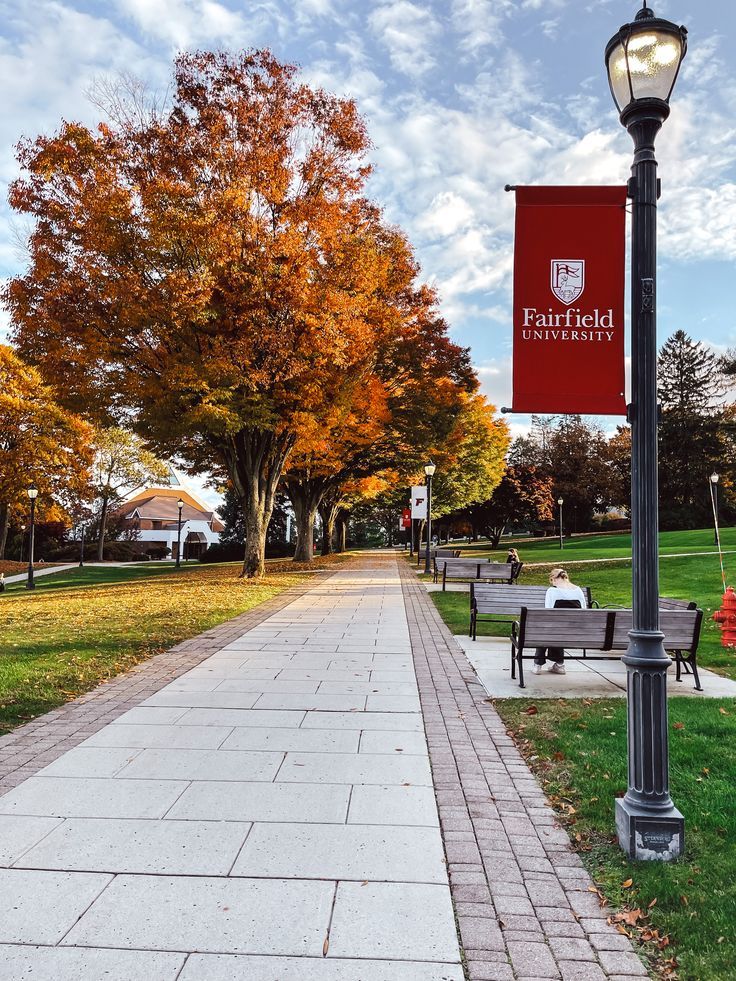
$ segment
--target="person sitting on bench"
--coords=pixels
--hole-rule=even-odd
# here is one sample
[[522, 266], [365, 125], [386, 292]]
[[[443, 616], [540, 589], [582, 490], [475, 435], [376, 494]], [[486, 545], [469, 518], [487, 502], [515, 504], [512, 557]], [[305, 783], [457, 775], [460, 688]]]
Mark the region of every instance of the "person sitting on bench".
[[[545, 608], [549, 609], [558, 608], [571, 608], [586, 609], [586, 600], [582, 589], [570, 581], [568, 574], [564, 569], [556, 568], [551, 571], [549, 579], [550, 585], [545, 597]], [[540, 675], [547, 658], [551, 661], [550, 673], [565, 674], [564, 659], [564, 648], [546, 648], [540, 647], [535, 650], [533, 670], [534, 675]]]

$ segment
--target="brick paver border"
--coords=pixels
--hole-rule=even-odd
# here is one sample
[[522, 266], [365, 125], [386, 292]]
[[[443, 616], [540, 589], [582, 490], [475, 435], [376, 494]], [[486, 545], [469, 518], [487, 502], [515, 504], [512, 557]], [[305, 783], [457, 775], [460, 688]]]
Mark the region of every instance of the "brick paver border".
[[622, 981], [649, 975], [627, 938], [606, 922], [609, 914], [591, 889], [592, 881], [541, 789], [488, 698], [469, 661], [448, 630], [427, 592], [403, 558], [398, 560], [452, 892], [469, 981]]
[[304, 583], [292, 587], [240, 615], [201, 634], [182, 642], [165, 652], [154, 656], [129, 670], [101, 684], [89, 692], [0, 737], [0, 795], [4, 794], [127, 711], [140, 703], [247, 631], [255, 627], [316, 585], [314, 579], [307, 579]]

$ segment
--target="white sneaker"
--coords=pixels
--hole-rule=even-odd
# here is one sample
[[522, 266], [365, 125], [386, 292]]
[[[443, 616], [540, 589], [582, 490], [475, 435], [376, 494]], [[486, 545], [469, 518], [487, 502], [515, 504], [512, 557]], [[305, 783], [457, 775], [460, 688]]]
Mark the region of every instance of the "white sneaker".
[[560, 663], [553, 663], [550, 669], [550, 673], [553, 673], [562, 675], [566, 674], [566, 670], [564, 664]]
[[540, 675], [542, 672], [542, 665], [535, 663], [534, 662], [532, 669], [532, 673], [535, 675]]

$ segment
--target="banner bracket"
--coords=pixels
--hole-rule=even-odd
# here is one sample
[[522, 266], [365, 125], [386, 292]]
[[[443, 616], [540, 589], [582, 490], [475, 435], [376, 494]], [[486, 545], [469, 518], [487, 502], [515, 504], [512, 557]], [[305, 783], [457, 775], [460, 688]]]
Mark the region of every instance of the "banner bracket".
[[517, 185], [506, 184], [503, 189], [507, 192], [514, 191], [517, 189]]

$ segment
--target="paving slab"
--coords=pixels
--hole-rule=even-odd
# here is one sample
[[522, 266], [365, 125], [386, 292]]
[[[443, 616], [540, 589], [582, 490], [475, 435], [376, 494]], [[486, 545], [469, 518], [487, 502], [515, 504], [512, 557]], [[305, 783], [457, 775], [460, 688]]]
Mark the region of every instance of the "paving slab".
[[447, 886], [403, 883], [366, 883], [340, 882], [338, 887], [330, 934], [329, 957], [369, 957], [378, 955], [388, 959], [443, 961], [453, 963], [458, 957], [458, 941]]
[[110, 883], [112, 875], [14, 869], [0, 869], [0, 944], [57, 944]]
[[153, 749], [141, 750], [131, 762], [116, 773], [120, 779], [171, 779], [191, 781], [272, 781], [283, 761], [284, 754], [280, 752], [254, 752], [175, 749]]
[[347, 785], [326, 785], [314, 784], [198, 781], [191, 784], [180, 796], [166, 817], [193, 820], [251, 821], [256, 822], [268, 821], [302, 823], [345, 823], [351, 788]]
[[351, 754], [288, 753], [277, 775], [277, 782], [292, 782], [326, 784], [392, 784], [433, 785], [427, 757], [362, 753]]
[[119, 875], [63, 939], [65, 945], [137, 949], [321, 956], [328, 927], [335, 887], [331, 882], [210, 877]]
[[87, 948], [75, 948], [17, 945], [0, 945], [0, 978], [9, 981], [103, 981], [161, 981], [176, 981], [186, 958], [186, 954], [143, 951], [130, 951]]
[[463, 981], [463, 971], [459, 965], [357, 959], [257, 957], [242, 955], [213, 955], [191, 954], [178, 981], [294, 981]]
[[284, 878], [328, 878], [338, 880], [442, 883], [447, 881], [442, 842], [438, 829], [414, 827], [363, 825], [301, 825], [275, 824], [255, 824], [232, 870], [232, 875]]
[[68, 819], [15, 862], [15, 868], [22, 868], [82, 871], [91, 869], [116, 873], [166, 874], [175, 875], [228, 875], [251, 828], [250, 823], [213, 821], [208, 822], [101, 819]]
[[235, 728], [231, 734], [223, 743], [220, 749], [226, 751], [243, 750], [287, 752], [357, 753], [361, 742], [361, 731], [357, 730], [297, 729], [241, 727]]
[[0, 816], [0, 867], [9, 867], [27, 851], [47, 836], [55, 828], [61, 824], [62, 819], [49, 817], [29, 817], [25, 815], [5, 814]]
[[353, 787], [348, 814], [348, 823], [408, 826], [412, 825], [433, 827], [439, 825], [433, 787], [415, 786], [387, 786], [368, 785]]
[[158, 781], [152, 780], [118, 781], [112, 779], [36, 776], [29, 779], [0, 798], [0, 814], [17, 814], [56, 817], [141, 818], [162, 818], [189, 785], [184, 781], [168, 780]]

